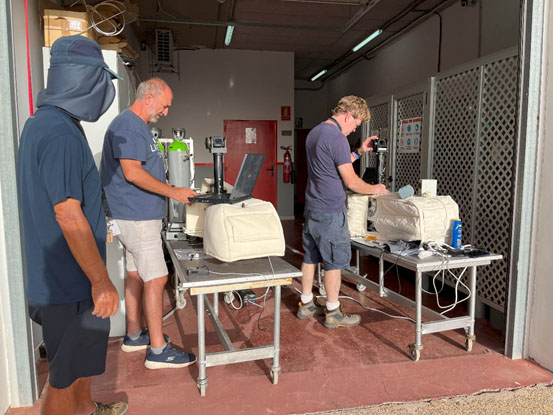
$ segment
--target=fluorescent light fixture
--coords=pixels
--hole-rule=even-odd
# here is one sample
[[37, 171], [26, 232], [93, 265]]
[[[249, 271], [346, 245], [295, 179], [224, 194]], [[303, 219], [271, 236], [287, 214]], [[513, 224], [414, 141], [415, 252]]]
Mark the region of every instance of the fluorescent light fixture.
[[321, 71], [316, 75], [311, 78], [311, 81], [314, 81], [326, 73], [327, 73], [327, 69], [324, 69]]
[[382, 33], [382, 32], [381, 28], [373, 33], [364, 40], [357, 45], [352, 49], [353, 52], [357, 52], [360, 49], [378, 36]]
[[227, 26], [225, 38], [224, 43], [227, 47], [228, 46], [230, 45], [234, 29], [234, 26], [232, 25], [228, 25], [230, 26]]

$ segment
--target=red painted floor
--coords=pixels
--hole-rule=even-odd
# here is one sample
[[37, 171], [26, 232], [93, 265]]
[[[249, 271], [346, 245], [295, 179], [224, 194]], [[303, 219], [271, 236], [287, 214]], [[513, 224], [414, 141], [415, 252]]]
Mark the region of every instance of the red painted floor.
[[[424, 349], [419, 362], [410, 361], [407, 345], [414, 341], [414, 324], [408, 320], [393, 319], [383, 314], [365, 309], [361, 305], [346, 299], [342, 300], [348, 311], [362, 313], [362, 325], [353, 328], [329, 330], [322, 325], [322, 319], [298, 320], [295, 315], [299, 295], [291, 287], [283, 289], [281, 317], [281, 374], [277, 385], [272, 384], [269, 375], [271, 362], [267, 360], [207, 368], [209, 381], [206, 397], [201, 397], [196, 387], [197, 365], [185, 369], [148, 370], [143, 366], [144, 352], [121, 353], [118, 343], [109, 345], [107, 372], [93, 380], [93, 398], [100, 401], [123, 400], [129, 403], [129, 414], [199, 414], [203, 415], [238, 414], [296, 414], [373, 405], [387, 402], [410, 401], [476, 393], [481, 391], [514, 388], [553, 381], [553, 374], [534, 363], [526, 360], [510, 360], [502, 355], [503, 345], [500, 331], [493, 329], [487, 320], [478, 320], [476, 328], [477, 342], [469, 354], [464, 348], [464, 334], [462, 330], [423, 336]], [[272, 341], [272, 291], [260, 318], [261, 308], [251, 306], [236, 311], [221, 304], [220, 317], [235, 347], [265, 345]], [[177, 346], [197, 353], [195, 298], [187, 297], [188, 305], [165, 321], [165, 331]], [[393, 315], [413, 317], [412, 313], [369, 290], [359, 293], [353, 284], [344, 283], [342, 291], [364, 305]], [[287, 245], [299, 248], [299, 223], [284, 222]], [[207, 329], [207, 352], [223, 350], [209, 322]], [[402, 293], [409, 295], [413, 292], [411, 275], [401, 273]], [[11, 415], [39, 414], [39, 402], [31, 408], [21, 408], [10, 411]], [[366, 257], [363, 262], [363, 271], [375, 271], [376, 263]], [[286, 260], [299, 266], [302, 257], [287, 251]], [[398, 286], [395, 272], [389, 277], [389, 287]], [[431, 307], [434, 301], [430, 296], [425, 296], [425, 303]], [[170, 311], [172, 301], [167, 294], [166, 311]], [[40, 363], [40, 374], [46, 373], [46, 364]], [[256, 290], [259, 296], [264, 290]]]

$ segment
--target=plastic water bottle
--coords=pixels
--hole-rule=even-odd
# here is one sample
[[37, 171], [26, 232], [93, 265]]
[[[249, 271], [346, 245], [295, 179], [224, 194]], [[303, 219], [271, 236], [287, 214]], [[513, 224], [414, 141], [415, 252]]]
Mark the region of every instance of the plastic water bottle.
[[453, 221], [452, 232], [452, 241], [451, 246], [456, 249], [460, 249], [462, 246], [462, 226], [461, 219], [454, 219]]

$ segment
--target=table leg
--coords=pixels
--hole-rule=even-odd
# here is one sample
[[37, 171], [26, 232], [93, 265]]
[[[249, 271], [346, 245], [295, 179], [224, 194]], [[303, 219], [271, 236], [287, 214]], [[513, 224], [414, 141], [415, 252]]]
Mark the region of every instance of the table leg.
[[277, 384], [281, 369], [279, 361], [280, 343], [280, 314], [281, 292], [281, 285], [274, 286], [274, 356], [272, 360], [271, 373], [273, 384]]
[[465, 344], [466, 350], [470, 352], [472, 349], [473, 343], [475, 342], [476, 338], [474, 330], [475, 320], [476, 292], [476, 266], [470, 267], [469, 282], [469, 286], [471, 293], [469, 300], [468, 308], [469, 308], [470, 325], [468, 328]]
[[385, 296], [384, 287], [384, 260], [382, 256], [380, 256], [379, 263], [379, 294], [380, 298]]
[[197, 308], [198, 330], [198, 357], [199, 375], [197, 379], [197, 387], [199, 388], [201, 396], [205, 396], [208, 380], [206, 373], [206, 364], [205, 341], [205, 319], [204, 294], [199, 294], [197, 297]]
[[218, 297], [219, 293], [215, 292], [217, 293], [213, 293], [213, 308], [215, 312], [215, 313], [218, 317], [218, 302], [219, 304]]
[[420, 353], [423, 349], [422, 340], [422, 272], [418, 271], [416, 273], [415, 302], [416, 308], [416, 330], [415, 343], [408, 346], [412, 360], [418, 361], [420, 357]]

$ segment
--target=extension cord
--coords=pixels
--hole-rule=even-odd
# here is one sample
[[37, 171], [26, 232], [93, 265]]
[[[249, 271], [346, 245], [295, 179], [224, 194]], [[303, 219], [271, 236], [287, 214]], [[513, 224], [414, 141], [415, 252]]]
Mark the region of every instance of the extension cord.
[[420, 250], [418, 253], [418, 257], [421, 259], [423, 259], [431, 256], [435, 254], [431, 251], [424, 250]]

